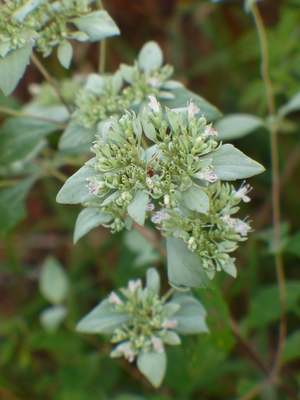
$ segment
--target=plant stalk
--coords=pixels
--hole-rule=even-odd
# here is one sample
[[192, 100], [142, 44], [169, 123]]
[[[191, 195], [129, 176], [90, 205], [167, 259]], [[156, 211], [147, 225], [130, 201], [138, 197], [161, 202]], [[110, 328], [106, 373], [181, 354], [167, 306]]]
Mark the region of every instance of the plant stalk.
[[[99, 55], [98, 70], [99, 74], [103, 74], [105, 70], [106, 60], [106, 40], [105, 38], [101, 40], [99, 46]], [[100, 10], [104, 10], [104, 6], [103, 5], [102, 0], [96, 0], [97, 8]]]
[[67, 124], [64, 122], [58, 121], [51, 119], [46, 118], [28, 114], [24, 113], [20, 111], [15, 110], [8, 108], [0, 106], [0, 113], [1, 113], [12, 116], [17, 117], [31, 119], [33, 119], [48, 123], [52, 123], [54, 124], [61, 125], [63, 129], [64, 129]]

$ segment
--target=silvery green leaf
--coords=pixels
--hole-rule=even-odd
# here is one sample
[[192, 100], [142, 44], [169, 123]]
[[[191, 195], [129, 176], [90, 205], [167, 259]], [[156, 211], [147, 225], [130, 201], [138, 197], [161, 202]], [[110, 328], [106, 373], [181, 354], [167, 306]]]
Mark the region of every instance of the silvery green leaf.
[[252, 5], [261, 0], [245, 0], [244, 4], [244, 8], [246, 12], [250, 13], [252, 8]]
[[25, 200], [29, 191], [34, 184], [38, 177], [27, 179], [1, 190], [0, 193], [0, 236], [7, 234], [8, 232], [16, 226], [19, 221], [23, 219], [26, 215]]
[[30, 62], [30, 56], [32, 52], [32, 48], [29, 42], [27, 42], [25, 47], [14, 50], [7, 54], [6, 57], [0, 57], [0, 88], [3, 92], [5, 96], [9, 95], [13, 92], [24, 73], [27, 66]]
[[179, 310], [180, 306], [181, 305], [171, 302], [165, 303], [163, 307], [164, 313], [165, 318], [169, 319], [170, 318]]
[[51, 257], [47, 257], [43, 264], [41, 271], [39, 282], [39, 288], [42, 295], [51, 303], [56, 305], [61, 304], [65, 300], [68, 293], [69, 287], [69, 280], [67, 275], [65, 271], [58, 261], [53, 257], [49, 256]]
[[178, 118], [178, 114], [177, 114], [173, 112], [168, 109], [166, 109], [166, 111], [167, 117], [171, 126], [171, 128], [175, 133], [179, 135], [181, 129], [180, 126]]
[[68, 111], [64, 105], [60, 104], [47, 105], [47, 106], [41, 104], [37, 101], [33, 101], [28, 103], [22, 107], [22, 111], [29, 116], [37, 116], [45, 118], [49, 118], [55, 120], [59, 126], [57, 129], [63, 129], [66, 127], [62, 124], [70, 119], [70, 115]]
[[71, 34], [72, 38], [73, 38], [80, 42], [84, 42], [88, 40], [89, 40], [89, 36], [85, 33], [84, 32], [76, 31], [77, 32], [72, 32]]
[[77, 218], [75, 227], [74, 236], [74, 244], [78, 243], [78, 240], [94, 228], [99, 226], [104, 223], [105, 224], [109, 223], [113, 219], [107, 214], [101, 213], [98, 208], [94, 208], [88, 207], [81, 211]]
[[123, 85], [123, 79], [122, 74], [120, 70], [117, 70], [114, 74], [111, 79], [112, 84], [112, 88], [113, 94], [117, 95], [120, 91]]
[[1, 41], [3, 42], [0, 42], [0, 56], [4, 58], [8, 53], [11, 48], [11, 42], [9, 41], [5, 42]]
[[225, 263], [227, 264], [223, 265], [222, 266], [223, 271], [224, 271], [233, 277], [236, 278], [237, 275], [237, 271], [234, 263], [235, 259], [236, 258], [231, 258]]
[[172, 298], [171, 303], [174, 303], [180, 305], [179, 309], [172, 317], [172, 319], [177, 320], [178, 324], [174, 329], [177, 332], [181, 334], [194, 334], [198, 333], [209, 332], [208, 328], [205, 321], [206, 312], [204, 308], [200, 302], [195, 298], [190, 296], [180, 295]]
[[203, 113], [208, 122], [217, 120], [223, 116], [218, 109], [207, 101], [202, 97], [192, 92], [183, 87], [178, 89], [172, 89], [171, 91], [175, 97], [173, 100], [166, 100], [168, 99], [161, 100], [161, 104], [162, 108], [167, 107], [171, 109], [174, 109], [182, 107], [187, 107], [188, 102], [192, 99], [196, 103], [198, 108], [200, 108], [199, 114], [199, 118]]
[[157, 43], [153, 41], [150, 41], [145, 44], [144, 45], [140, 51], [138, 57], [138, 63], [139, 69], [147, 73], [150, 73], [156, 71], [161, 68], [161, 67], [163, 63], [163, 54], [161, 49]]
[[169, 330], [168, 330], [164, 336], [163, 339], [164, 342], [169, 345], [179, 345], [181, 344], [181, 340], [179, 336], [176, 332]]
[[19, 117], [7, 120], [2, 127], [0, 131], [0, 165], [13, 163], [13, 162], [21, 160], [30, 154], [43, 140], [47, 135], [62, 128], [58, 125], [52, 124], [28, 118], [17, 118]]
[[79, 30], [87, 34], [92, 42], [101, 40], [107, 37], [115, 36], [121, 34], [117, 26], [109, 15], [106, 11], [96, 11], [86, 16], [76, 18], [71, 20], [72, 24], [73, 22]]
[[213, 159], [212, 163], [214, 172], [220, 180], [232, 181], [238, 179], [244, 179], [261, 173], [265, 171], [265, 169], [262, 165], [248, 157], [243, 153], [230, 144], [225, 144], [219, 148], [215, 151], [209, 153], [209, 157]]
[[182, 83], [178, 81], [173, 80], [169, 80], [165, 82], [164, 82], [161, 88], [166, 90], [170, 90], [179, 89], [184, 87]]
[[73, 175], [68, 179], [60, 190], [57, 196], [56, 201], [61, 204], [74, 204], [85, 203], [89, 201], [94, 201], [98, 198], [91, 194], [87, 186], [87, 178], [89, 178], [96, 174], [95, 169], [89, 165], [86, 165], [81, 168]]
[[160, 276], [156, 268], [151, 267], [153, 268], [149, 268], [146, 273], [146, 286], [148, 290], [153, 292], [153, 293], [158, 295], [160, 291]]
[[12, 14], [12, 18], [22, 24], [27, 16], [29, 14], [33, 11], [39, 6], [44, 4], [47, 3], [47, 0], [28, 0], [23, 6], [19, 8]]
[[125, 64], [120, 64], [120, 70], [122, 74], [122, 76], [125, 82], [132, 84], [133, 83], [135, 79], [136, 71], [134, 67], [129, 66]]
[[118, 190], [114, 190], [116, 191], [111, 191], [108, 193], [109, 195], [105, 197], [104, 201], [100, 204], [103, 206], [106, 205], [115, 200], [119, 197], [120, 193], [120, 191]]
[[132, 122], [132, 126], [135, 134], [138, 140], [139, 145], [140, 144], [142, 135], [142, 128], [139, 120], [135, 117], [133, 117]]
[[142, 190], [138, 189], [135, 194], [131, 202], [128, 206], [127, 211], [130, 216], [138, 225], [143, 226], [144, 226], [145, 219], [146, 213], [146, 207], [148, 203], [149, 199], [149, 195]]
[[107, 85], [107, 79], [104, 77], [100, 75], [95, 73], [92, 73], [88, 75], [86, 83], [84, 87], [84, 90], [92, 93], [98, 96], [103, 95]]
[[193, 210], [206, 214], [209, 210], [209, 199], [207, 195], [203, 189], [197, 186], [193, 185], [192, 186], [182, 193], [183, 200], [185, 204], [190, 210], [195, 211]]
[[300, 109], [300, 92], [298, 92], [284, 105], [279, 108], [277, 112], [278, 115], [282, 117], [286, 115], [291, 112], [296, 111]]
[[156, 131], [154, 127], [151, 123], [147, 118], [145, 114], [146, 113], [143, 113], [142, 120], [142, 125], [144, 132], [146, 136], [147, 137], [154, 142], [156, 139]]
[[64, 68], [69, 69], [71, 62], [73, 54], [73, 48], [71, 44], [67, 40], [59, 44], [57, 51], [57, 53], [58, 59], [60, 63]]
[[253, 115], [249, 114], [231, 114], [227, 115], [220, 120], [216, 122], [214, 126], [217, 130], [219, 134], [217, 138], [218, 140], [222, 140], [235, 139], [243, 137], [247, 135], [261, 127], [265, 127], [265, 123], [263, 119]]
[[165, 352], [161, 353], [158, 353], [154, 351], [152, 351], [145, 353], [140, 353], [137, 358], [137, 366], [139, 370], [151, 383], [157, 389], [161, 384], [163, 380], [166, 370], [166, 363], [167, 361]]
[[177, 230], [173, 233], [173, 237], [178, 238], [180, 238], [184, 240], [188, 240], [190, 236], [189, 233], [182, 229], [179, 229]]
[[109, 302], [107, 299], [105, 299], [89, 313], [84, 317], [80, 320], [75, 329], [80, 332], [93, 333], [112, 334], [116, 328], [121, 328], [123, 324], [129, 323], [132, 319], [125, 313], [123, 313], [112, 311], [113, 306]]
[[40, 322], [44, 329], [49, 332], [53, 332], [57, 330], [66, 317], [68, 313], [68, 308], [62, 305], [58, 306], [50, 307], [42, 311], [39, 318], [40, 318]]
[[183, 240], [172, 237], [166, 238], [167, 244], [167, 254], [168, 274], [168, 278], [171, 284], [178, 286], [193, 287], [206, 288], [210, 286], [210, 282], [204, 269], [201, 265], [200, 261], [196, 254], [189, 250], [186, 243]]
[[157, 98], [161, 99], [162, 100], [170, 100], [175, 99], [175, 95], [170, 91], [161, 91], [157, 94]]
[[71, 150], [77, 153], [81, 154], [85, 154], [89, 152], [91, 146], [97, 132], [96, 129], [89, 128], [85, 128], [85, 127], [79, 124], [75, 120], [71, 120], [60, 138], [59, 145], [59, 150]]

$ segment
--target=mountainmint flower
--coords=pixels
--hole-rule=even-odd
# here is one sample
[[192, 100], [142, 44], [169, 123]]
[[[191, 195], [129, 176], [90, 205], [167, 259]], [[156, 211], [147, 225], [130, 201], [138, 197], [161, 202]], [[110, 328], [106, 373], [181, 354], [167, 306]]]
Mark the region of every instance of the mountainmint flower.
[[163, 343], [161, 339], [155, 336], [152, 336], [151, 340], [154, 348], [158, 353], [162, 353], [164, 352], [164, 348]]
[[245, 182], [244, 180], [241, 186], [237, 192], [236, 191], [236, 196], [240, 198], [245, 202], [249, 202], [251, 200], [249, 196], [247, 196], [247, 195], [252, 189], [249, 184], [245, 184]]
[[212, 122], [211, 124], [207, 125], [203, 134], [203, 135], [207, 137], [210, 136], [217, 137], [218, 135], [218, 133], [216, 128], [212, 128]]
[[178, 324], [178, 321], [176, 320], [166, 320], [168, 319], [164, 320], [162, 324], [160, 325], [164, 328], [171, 329], [175, 328]]
[[251, 227], [245, 222], [241, 220], [238, 220], [235, 228], [238, 233], [240, 233], [241, 236], [245, 237], [251, 229]]
[[188, 110], [188, 114], [189, 118], [193, 118], [195, 114], [197, 114], [200, 110], [192, 100], [191, 100], [187, 108]]
[[218, 180], [218, 176], [217, 175], [212, 172], [214, 171], [210, 171], [203, 173], [199, 173], [197, 176], [197, 178], [208, 181], [209, 182], [213, 183], [217, 181]]
[[[146, 79], [146, 83], [155, 88], [159, 88], [161, 85], [161, 83], [158, 78], [154, 77], [150, 77]], [[151, 97], [153, 97], [152, 95]]]
[[235, 228], [237, 224], [236, 225], [236, 220], [235, 218], [231, 218], [229, 217], [231, 216], [227, 215], [220, 218], [227, 223], [228, 223], [228, 224], [231, 228]]
[[109, 303], [120, 305], [124, 304], [123, 303], [118, 295], [113, 291], [109, 294], [108, 299]]
[[130, 280], [128, 283], [128, 288], [132, 294], [135, 293], [136, 289], [140, 287], [140, 288], [142, 287], [142, 283], [141, 279], [139, 279], [135, 281], [134, 280]]
[[170, 217], [168, 213], [162, 210], [157, 212], [152, 216], [151, 221], [156, 224], [159, 224], [161, 221], [169, 219]]
[[159, 105], [156, 98], [155, 97], [150, 95], [149, 97], [150, 101], [150, 103], [148, 103], [149, 108], [153, 110], [154, 112], [158, 112], [160, 108], [159, 109]]

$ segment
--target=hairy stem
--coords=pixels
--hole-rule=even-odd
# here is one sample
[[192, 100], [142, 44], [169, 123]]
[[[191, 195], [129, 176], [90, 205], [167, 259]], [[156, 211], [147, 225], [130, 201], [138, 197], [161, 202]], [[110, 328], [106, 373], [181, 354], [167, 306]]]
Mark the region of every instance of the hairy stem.
[[12, 109], [0, 106], [0, 113], [1, 113], [12, 116], [17, 117], [31, 119], [33, 119], [48, 123], [51, 123], [59, 125], [64, 129], [67, 124], [65, 122], [57, 121], [55, 120], [42, 117], [28, 114]]
[[64, 104], [70, 114], [73, 112], [73, 111], [62, 95], [60, 89], [55, 81], [50, 75], [46, 69], [35, 55], [36, 54], [31, 53], [31, 59], [32, 61], [43, 76], [48, 82], [50, 84], [62, 103], [63, 104]]
[[[268, 71], [268, 47], [265, 29], [259, 10], [256, 4], [252, 4], [252, 12], [257, 29], [261, 48], [261, 74], [265, 87], [267, 96], [270, 120], [270, 140], [271, 152], [272, 174], [272, 195], [273, 217], [274, 234], [275, 248], [279, 248], [280, 240], [280, 195], [279, 176], [278, 153], [277, 127], [274, 120], [276, 115], [275, 102], [272, 86]], [[286, 301], [285, 280], [282, 259], [281, 255], [278, 252], [275, 257], [275, 262], [279, 289], [280, 299], [281, 313], [280, 328], [278, 344], [274, 366], [274, 373], [278, 373], [281, 366], [281, 358], [285, 344], [286, 332]]]
[[[100, 42], [99, 47], [99, 57], [98, 70], [99, 74], [103, 74], [105, 70], [106, 58], [106, 39], [102, 39]], [[103, 5], [102, 0], [96, 0], [96, 3], [99, 10], [104, 10], [104, 6]]]

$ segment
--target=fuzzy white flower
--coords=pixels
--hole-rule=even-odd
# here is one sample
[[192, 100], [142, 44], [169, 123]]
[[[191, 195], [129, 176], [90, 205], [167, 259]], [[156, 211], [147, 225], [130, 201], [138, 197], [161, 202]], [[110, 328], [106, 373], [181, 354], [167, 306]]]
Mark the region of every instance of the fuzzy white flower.
[[155, 207], [153, 203], [149, 202], [146, 207], [146, 211], [150, 211], [149, 212], [153, 211]]
[[140, 287], [140, 288], [142, 287], [142, 283], [141, 279], [137, 279], [139, 280], [130, 280], [128, 283], [128, 288], [132, 294], [135, 293], [136, 289]]
[[149, 97], [150, 101], [150, 103], [148, 103], [149, 108], [153, 110], [154, 112], [158, 112], [160, 109], [159, 105], [156, 98], [154, 96], [150, 95]]
[[189, 118], [193, 118], [195, 114], [197, 114], [200, 110], [192, 100], [191, 100], [187, 108], [188, 110], [188, 114]]
[[235, 228], [238, 233], [240, 233], [241, 236], [245, 237], [251, 229], [251, 227], [245, 222], [241, 220], [237, 220], [236, 228]]
[[154, 77], [148, 77], [146, 81], [146, 83], [155, 88], [159, 88], [161, 85], [161, 83], [158, 78]]
[[168, 213], [162, 210], [157, 212], [152, 216], [151, 221], [156, 224], [160, 223], [163, 220], [169, 219], [170, 217]]
[[103, 188], [104, 184], [105, 183], [100, 181], [96, 181], [93, 185], [89, 186], [88, 185], [89, 189], [89, 190], [91, 194], [97, 195], [100, 189]]
[[149, 188], [149, 189], [153, 189], [155, 186], [155, 185], [150, 177], [147, 177], [146, 179], [146, 183]]
[[122, 301], [117, 294], [113, 291], [109, 294], [108, 299], [109, 303], [120, 305], [124, 304], [123, 303]]
[[216, 128], [212, 128], [212, 123], [208, 125], [207, 125], [203, 134], [205, 136], [207, 136], [205, 137], [212, 135], [210, 136], [216, 137], [218, 136], [218, 132], [217, 132]]
[[171, 320], [165, 319], [167, 320], [164, 320], [162, 324], [161, 323], [162, 328], [171, 329], [175, 328], [178, 324], [178, 321], [176, 320]]
[[164, 203], [165, 205], [169, 205], [170, 203], [170, 196], [169, 195], [165, 195], [164, 198]]
[[123, 353], [126, 360], [127, 359], [129, 362], [133, 362], [135, 357], [135, 356], [131, 348], [131, 346], [130, 342], [124, 342], [117, 346], [117, 347], [115, 350], [119, 351]]
[[247, 195], [252, 189], [249, 184], [245, 184], [245, 182], [244, 180], [241, 186], [237, 192], [236, 191], [236, 196], [240, 198], [245, 202], [249, 202], [251, 200], [249, 196], [247, 196]]
[[200, 179], [205, 180], [212, 183], [216, 182], [218, 180], [218, 176], [217, 175], [212, 172], [214, 171], [207, 171], [209, 172], [199, 173], [196, 177]]
[[161, 339], [155, 336], [152, 336], [151, 340], [154, 348], [158, 353], [162, 353], [164, 352], [164, 348], [163, 343]]
[[227, 215], [220, 218], [225, 221], [231, 228], [235, 228], [236, 226], [236, 219], [232, 218], [231, 219], [229, 215]]

